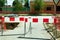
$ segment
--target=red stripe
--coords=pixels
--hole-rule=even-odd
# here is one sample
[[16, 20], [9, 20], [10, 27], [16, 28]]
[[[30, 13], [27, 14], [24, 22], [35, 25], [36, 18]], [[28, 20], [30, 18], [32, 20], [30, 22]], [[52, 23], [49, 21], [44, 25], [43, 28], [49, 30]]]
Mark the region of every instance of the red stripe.
[[24, 21], [24, 17], [22, 17], [18, 19], [21, 21]]
[[2, 17], [0, 17], [0, 22], [2, 22]]
[[25, 22], [28, 22], [28, 20], [29, 19], [25, 18]]
[[49, 20], [48, 18], [47, 18], [43, 18], [43, 22], [47, 22], [48, 24]]
[[5, 18], [3, 17], [2, 17], [2, 21], [3, 23]]
[[54, 18], [54, 23], [57, 23], [57, 18]]
[[38, 18], [33, 18], [33, 22], [38, 22]]
[[14, 17], [10, 17], [10, 21], [15, 21], [15, 18]]

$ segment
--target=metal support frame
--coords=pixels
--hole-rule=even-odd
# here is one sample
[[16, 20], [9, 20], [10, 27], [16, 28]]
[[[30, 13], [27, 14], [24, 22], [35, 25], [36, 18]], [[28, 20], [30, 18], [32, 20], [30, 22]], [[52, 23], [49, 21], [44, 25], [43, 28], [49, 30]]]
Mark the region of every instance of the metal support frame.
[[4, 35], [3, 32], [4, 32], [3, 27], [4, 25], [1, 26], [1, 35], [0, 36], [11, 36], [20, 35], [24, 35], [25, 37], [26, 31], [26, 23], [24, 23], [24, 33], [22, 34], [10, 34]]
[[26, 22], [24, 22], [24, 26], [25, 24], [24, 29], [24, 38], [26, 34]]
[[3, 34], [4, 30], [3, 29], [3, 24], [1, 27], [1, 35], [0, 36], [11, 36], [20, 35], [24, 35], [24, 38], [26, 34], [30, 32], [31, 35], [32, 31], [31, 23], [30, 21], [29, 28], [28, 32], [26, 32], [26, 22], [24, 22], [24, 34], [9, 34], [5, 35]]
[[[24, 38], [26, 34], [30, 32], [31, 35], [32, 33], [31, 21], [30, 23], [28, 32], [26, 32], [26, 22], [24, 22], [24, 26], [25, 24], [24, 29]], [[19, 36], [18, 38], [20, 38]]]
[[30, 34], [32, 34], [32, 30], [31, 21], [30, 24], [29, 28]]

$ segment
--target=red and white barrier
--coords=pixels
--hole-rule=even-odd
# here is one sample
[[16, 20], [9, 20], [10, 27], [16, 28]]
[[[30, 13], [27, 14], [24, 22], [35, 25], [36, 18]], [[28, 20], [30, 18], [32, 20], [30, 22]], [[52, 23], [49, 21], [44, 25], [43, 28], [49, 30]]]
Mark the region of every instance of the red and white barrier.
[[2, 17], [2, 23], [3, 21], [4, 27], [4, 29], [6, 29], [6, 25], [4, 23], [16, 23], [16, 22], [20, 23], [24, 25], [24, 22], [30, 23], [29, 22], [36, 24], [37, 23], [49, 22], [47, 23], [56, 23], [56, 20], [54, 16], [20, 16], [18, 17]]
[[26, 17], [22, 16], [18, 16], [20, 17], [2, 17], [2, 21], [5, 22], [18, 22], [22, 21], [27, 22], [31, 22], [35, 23], [33, 22], [37, 23], [41, 21], [42, 22], [47, 22], [51, 23], [55, 22], [56, 19], [52, 17], [54, 16], [36, 16], [38, 17], [34, 16], [24, 16]]

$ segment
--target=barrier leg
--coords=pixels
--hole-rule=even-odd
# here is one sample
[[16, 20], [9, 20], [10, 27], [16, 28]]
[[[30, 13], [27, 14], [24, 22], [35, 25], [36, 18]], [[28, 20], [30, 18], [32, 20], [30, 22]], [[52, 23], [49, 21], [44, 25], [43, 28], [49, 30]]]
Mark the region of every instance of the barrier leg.
[[29, 27], [30, 34], [32, 34], [32, 32], [31, 21]]
[[24, 38], [26, 34], [26, 22], [24, 22]]
[[4, 30], [8, 30], [6, 28], [6, 24], [5, 23], [3, 24], [4, 28], [3, 26]]

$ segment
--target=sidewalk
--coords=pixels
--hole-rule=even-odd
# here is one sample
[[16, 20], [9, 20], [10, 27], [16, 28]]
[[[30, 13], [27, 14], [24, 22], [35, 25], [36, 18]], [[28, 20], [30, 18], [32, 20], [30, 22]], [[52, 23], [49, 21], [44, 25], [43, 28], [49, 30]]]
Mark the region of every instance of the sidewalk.
[[[28, 29], [29, 31], [29, 27], [27, 27], [27, 32], [29, 33], [26, 34], [25, 36], [26, 37], [30, 38], [28, 37], [35, 38], [41, 38], [39, 39], [31, 39], [19, 38], [17, 37], [24, 37], [24, 36], [25, 35], [20, 35], [10, 36], [0, 36], [0, 39], [3, 40], [14, 40], [12, 39], [17, 40], [41, 40], [45, 39], [43, 40], [50, 39], [51, 39], [51, 35], [50, 37], [49, 32], [48, 34], [46, 30], [42, 30], [44, 29], [44, 27], [42, 23], [39, 24], [35, 24], [37, 25], [32, 24], [32, 30], [31, 31], [32, 33], [28, 32]], [[18, 34], [23, 34], [24, 32], [24, 27], [22, 25], [21, 27], [17, 27], [13, 30], [8, 30], [2, 33], [5, 35], [10, 34], [15, 34], [13, 33]], [[28, 24], [28, 23], [27, 22], [27, 24]]]

